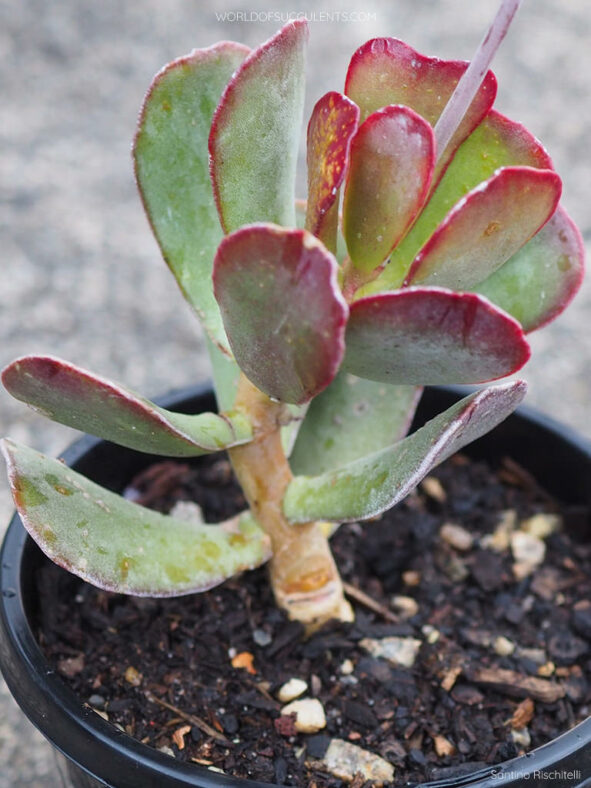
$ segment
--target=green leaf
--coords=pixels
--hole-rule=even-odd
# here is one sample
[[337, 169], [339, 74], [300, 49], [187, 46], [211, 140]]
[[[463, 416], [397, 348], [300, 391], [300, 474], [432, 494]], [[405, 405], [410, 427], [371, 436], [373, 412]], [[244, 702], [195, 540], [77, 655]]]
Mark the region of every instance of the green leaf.
[[295, 223], [294, 208], [297, 156], [303, 110], [305, 79], [304, 68], [308, 29], [304, 19], [289, 23], [272, 38], [249, 55], [227, 86], [214, 117], [210, 135], [211, 173], [220, 220], [225, 231], [230, 232], [246, 224], [262, 221], [293, 227]]
[[[400, 104], [410, 107], [434, 127], [468, 64], [461, 61], [447, 61], [422, 55], [400, 40], [392, 38], [376, 38], [365, 43], [353, 55], [346, 78], [345, 93], [360, 106], [362, 121], [375, 111], [388, 105]], [[492, 72], [488, 71], [474, 99], [436, 167], [434, 186], [458, 147], [481, 121], [493, 104], [497, 89], [496, 80]]]
[[197, 456], [217, 451], [247, 442], [252, 438], [252, 428], [247, 418], [239, 412], [230, 412], [220, 415], [209, 413], [190, 415], [175, 413], [161, 408], [124, 387], [56, 358], [48, 356], [26, 356], [13, 361], [2, 373], [2, 381], [10, 394], [52, 419], [68, 426], [143, 452], [179, 457]]
[[316, 520], [343, 522], [371, 518], [390, 508], [401, 500], [437, 465], [464, 446], [482, 436], [506, 418], [525, 396], [526, 384], [521, 380], [481, 391], [463, 399], [408, 437], [391, 447], [352, 462], [345, 466], [317, 476], [296, 476], [288, 486], [283, 504], [284, 514], [291, 523], [301, 523]]
[[357, 130], [359, 121], [359, 108], [345, 96], [336, 92], [329, 92], [318, 101], [313, 110], [307, 129], [307, 154], [308, 192], [306, 229], [320, 239], [331, 252], [335, 253], [337, 241], [338, 209], [339, 191], [345, 176], [349, 155], [351, 139]]
[[425, 201], [433, 174], [435, 159], [435, 143], [432, 129], [428, 123], [408, 107], [390, 106], [371, 114], [353, 137], [343, 205], [343, 230], [349, 254], [354, 265], [359, 271], [370, 272], [381, 264], [403, 237]]
[[364, 378], [395, 384], [459, 384], [480, 383], [509, 375], [521, 368], [529, 358], [530, 351], [519, 323], [487, 300], [470, 293], [458, 293], [440, 288], [416, 287], [367, 297], [352, 303], [346, 335], [346, 353], [342, 368]]
[[344, 352], [344, 334], [348, 310], [337, 284], [338, 265], [335, 259], [316, 238], [304, 230], [291, 230], [268, 224], [247, 225], [226, 237], [220, 245], [214, 264], [214, 291], [219, 304], [232, 350], [240, 367], [255, 386], [268, 395], [284, 402], [303, 404], [327, 386], [336, 374]]
[[570, 302], [580, 287], [584, 271], [584, 246], [579, 231], [564, 209], [559, 206], [553, 217], [532, 239], [498, 270], [476, 288], [476, 292], [482, 294], [510, 314], [520, 322], [524, 331], [529, 332], [541, 327], [557, 317]]
[[477, 186], [488, 179], [501, 167], [516, 166], [526, 166], [541, 169], [552, 169], [552, 163], [543, 147], [521, 124], [511, 121], [493, 110], [460, 147], [437, 188], [409, 233], [393, 253], [387, 266], [376, 280], [358, 291], [358, 296], [397, 288], [402, 284], [415, 257], [455, 204]]
[[291, 468], [295, 474], [318, 474], [341, 466], [366, 455], [391, 445], [402, 438], [408, 430], [422, 390], [411, 386], [392, 386], [363, 379], [347, 373], [340, 372], [327, 389], [312, 401], [300, 429], [290, 460]]
[[229, 42], [223, 42], [208, 49], [198, 50], [166, 66], [155, 78], [147, 94], [141, 113], [133, 150], [137, 180], [148, 217], [164, 257], [184, 295], [197, 312], [214, 342], [227, 349], [227, 343], [211, 284], [211, 268], [215, 251], [222, 236], [209, 175], [208, 138], [213, 114], [227, 82], [248, 53], [248, 48]]
[[475, 188], [453, 208], [416, 257], [404, 284], [421, 285], [436, 285], [456, 290], [472, 289], [499, 268], [539, 231], [556, 210], [561, 191], [561, 180], [554, 171], [523, 167], [507, 167], [501, 169], [489, 179]]
[[126, 500], [94, 483], [57, 461], [11, 441], [3, 441], [3, 450], [8, 464], [10, 481], [17, 509], [28, 532], [51, 560], [90, 583], [106, 590], [137, 595], [170, 596], [203, 591], [244, 570], [256, 567], [269, 558], [269, 539], [247, 513], [219, 525], [208, 525], [176, 519], [150, 510]]

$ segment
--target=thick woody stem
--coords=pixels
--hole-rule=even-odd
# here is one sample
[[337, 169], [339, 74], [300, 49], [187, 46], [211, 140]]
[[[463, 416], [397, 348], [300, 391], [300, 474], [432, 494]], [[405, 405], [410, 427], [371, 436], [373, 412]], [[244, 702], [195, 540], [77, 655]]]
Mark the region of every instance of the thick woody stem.
[[248, 414], [254, 426], [254, 438], [250, 443], [230, 449], [229, 454], [234, 470], [256, 519], [271, 539], [273, 555], [270, 565], [271, 582], [277, 603], [292, 618], [314, 626], [332, 618], [351, 620], [351, 609], [344, 597], [342, 584], [321, 523], [290, 525], [282, 513], [282, 499], [292, 476], [281, 442], [280, 428], [283, 406], [274, 402], [252, 385], [245, 376], [241, 375], [236, 404], [237, 408]]

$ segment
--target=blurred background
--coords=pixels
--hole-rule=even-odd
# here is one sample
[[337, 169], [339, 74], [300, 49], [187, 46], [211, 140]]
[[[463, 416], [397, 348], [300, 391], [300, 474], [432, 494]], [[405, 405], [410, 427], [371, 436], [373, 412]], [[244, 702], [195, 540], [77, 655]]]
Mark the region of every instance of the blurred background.
[[[307, 112], [327, 89], [342, 90], [348, 59], [366, 39], [383, 34], [402, 38], [422, 53], [469, 60], [495, 11], [498, 0], [338, 0], [223, 0], [214, 4], [188, 0], [138, 0], [124, 4], [116, 0], [0, 0], [0, 174], [2, 275], [0, 290], [0, 364], [31, 351], [58, 355], [123, 383], [150, 397], [209, 377], [200, 328], [162, 261], [143, 214], [133, 178], [130, 149], [140, 103], [154, 73], [168, 60], [225, 38], [256, 46], [282, 25], [281, 14], [303, 11], [312, 14], [308, 74]], [[578, 223], [588, 247], [591, 236], [591, 158], [588, 151], [591, 110], [591, 9], [585, 0], [525, 0], [493, 65], [500, 83], [496, 109], [525, 124], [546, 145], [564, 182], [563, 204]], [[522, 374], [530, 383], [529, 403], [591, 436], [587, 410], [591, 392], [591, 284], [587, 280], [571, 308], [549, 328], [531, 337], [534, 357]], [[0, 679], [0, 788], [38, 788], [55, 785], [48, 746], [17, 710]], [[44, 420], [0, 391], [0, 433], [54, 455], [64, 448], [74, 433]], [[11, 505], [2, 474], [0, 478], [0, 536], [9, 518]]]

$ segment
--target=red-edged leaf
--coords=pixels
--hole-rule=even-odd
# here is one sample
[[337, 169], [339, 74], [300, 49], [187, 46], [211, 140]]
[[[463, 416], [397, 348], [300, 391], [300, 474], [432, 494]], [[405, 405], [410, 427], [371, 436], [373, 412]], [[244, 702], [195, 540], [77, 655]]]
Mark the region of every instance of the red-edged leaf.
[[518, 322], [485, 299], [470, 293], [456, 293], [439, 287], [408, 289], [365, 297], [352, 304], [346, 335], [346, 352], [343, 368], [361, 377], [396, 384], [463, 384], [484, 382], [511, 374], [523, 366], [529, 358], [529, 347]]
[[349, 254], [355, 267], [363, 271], [371, 271], [381, 264], [404, 235], [420, 209], [426, 197], [433, 173], [435, 150], [433, 131], [427, 122], [411, 109], [400, 106], [389, 106], [372, 114], [360, 127], [351, 144], [350, 164], [345, 190], [343, 210], [343, 228]]
[[[345, 93], [360, 107], [363, 120], [378, 109], [391, 104], [401, 104], [411, 107], [434, 127], [469, 63], [458, 61], [447, 61], [422, 55], [403, 42], [393, 38], [377, 38], [367, 42], [354, 53], [346, 76]], [[458, 147], [480, 123], [494, 102], [497, 86], [493, 73], [489, 71], [462, 121], [437, 165], [433, 184], [437, 182]]]
[[583, 278], [585, 250], [579, 230], [560, 205], [552, 218], [533, 238], [496, 272], [477, 287], [476, 291], [487, 297], [518, 320], [527, 333], [543, 326], [559, 315], [570, 302], [580, 287]]
[[217, 525], [171, 517], [135, 504], [87, 479], [58, 461], [45, 456], [27, 447], [5, 440], [2, 449], [7, 460], [10, 482], [15, 504], [27, 531], [51, 560], [90, 583], [106, 590], [143, 596], [166, 597], [204, 591], [241, 572], [259, 565], [268, 559], [270, 554], [269, 539], [248, 511]]
[[222, 416], [212, 413], [188, 415], [171, 412], [162, 408], [119, 385], [57, 358], [46, 356], [30, 356], [16, 359], [2, 372], [2, 381], [10, 394], [52, 419], [66, 425], [140, 451], [171, 456], [194, 456], [217, 451], [248, 441], [252, 436], [252, 428], [243, 415], [237, 412], [227, 413]]
[[464, 446], [487, 433], [510, 414], [524, 397], [527, 387], [523, 381], [517, 381], [479, 391], [465, 398], [430, 421], [410, 436], [390, 447], [354, 461], [340, 468], [315, 476], [297, 476], [289, 483], [283, 503], [284, 514], [291, 523], [303, 523], [318, 519], [339, 522], [362, 520], [376, 516], [398, 503], [436, 466]]
[[329, 384], [337, 372], [344, 350], [344, 333], [348, 310], [337, 284], [338, 263], [319, 241], [305, 230], [290, 230], [273, 225], [259, 224], [242, 228], [224, 239], [218, 250], [214, 264], [214, 292], [220, 308], [232, 350], [238, 363], [249, 379], [266, 394], [282, 401], [301, 404], [317, 394]]
[[359, 108], [346, 97], [337, 92], [329, 92], [320, 99], [315, 106], [308, 125], [307, 141], [308, 197], [307, 206], [306, 229], [321, 239], [331, 251], [335, 252], [338, 218], [338, 193], [345, 176], [351, 139], [357, 129], [359, 121]]
[[287, 23], [275, 36], [252, 52], [241, 65], [226, 88], [214, 116], [209, 139], [211, 175], [216, 203], [222, 227], [228, 233], [247, 223], [266, 221], [294, 227], [295, 179], [305, 85], [304, 65], [308, 31], [305, 19]]
[[431, 284], [458, 290], [471, 289], [496, 271], [531, 238], [548, 220], [557, 208], [561, 192], [561, 180], [554, 171], [523, 167], [507, 167], [500, 170], [491, 178], [474, 189], [453, 208], [414, 260], [404, 284]]
[[409, 267], [420, 250], [457, 202], [503, 167], [523, 166], [541, 169], [553, 169], [551, 160], [544, 148], [522, 125], [507, 118], [493, 110], [458, 149], [444, 176], [410, 231], [393, 253], [387, 266], [377, 279], [365, 288], [359, 295], [394, 289], [400, 287], [408, 272]]
[[209, 48], [197, 50], [169, 64], [155, 76], [142, 107], [133, 149], [136, 178], [148, 218], [166, 261], [186, 298], [198, 313], [213, 341], [228, 354], [227, 344], [218, 308], [212, 293], [211, 271], [214, 254], [223, 234], [219, 222], [209, 175], [208, 140], [213, 115], [225, 87], [233, 73], [249, 52], [248, 48], [233, 42], [222, 42]]

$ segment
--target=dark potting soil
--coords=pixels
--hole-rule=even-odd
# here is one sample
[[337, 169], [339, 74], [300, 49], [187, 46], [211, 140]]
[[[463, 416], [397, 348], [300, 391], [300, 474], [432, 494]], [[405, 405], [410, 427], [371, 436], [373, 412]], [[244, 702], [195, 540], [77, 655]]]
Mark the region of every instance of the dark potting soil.
[[[394, 786], [458, 775], [514, 757], [559, 735], [590, 714], [591, 694], [591, 546], [588, 511], [560, 507], [526, 474], [508, 460], [497, 469], [457, 456], [443, 465], [400, 505], [371, 524], [342, 526], [331, 542], [345, 582], [371, 597], [363, 603], [350, 596], [357, 616], [353, 624], [332, 624], [308, 638], [274, 606], [264, 567], [200, 595], [164, 600], [139, 599], [103, 592], [50, 565], [41, 575], [40, 640], [48, 657], [80, 697], [102, 715], [138, 739], [177, 758], [250, 779], [284, 785], [332, 788], [346, 784], [318, 766], [332, 738], [342, 739], [384, 758], [395, 766]], [[177, 500], [197, 500], [209, 522], [226, 518], [245, 506], [226, 460], [201, 459], [195, 466], [169, 462], [154, 465], [133, 481], [127, 493], [144, 504], [165, 511]], [[277, 689], [293, 676], [308, 682], [306, 696], [319, 699], [326, 713], [327, 727], [313, 735], [295, 733], [293, 717], [281, 717]], [[531, 529], [562, 519], [562, 528], [545, 537], [545, 559], [531, 571], [519, 564], [507, 543], [529, 517], [542, 513]], [[415, 637], [422, 642], [413, 666], [394, 665], [361, 647], [364, 638]], [[464, 532], [442, 527], [451, 523], [470, 532], [473, 543]], [[359, 775], [353, 783], [357, 788], [365, 784]], [[534, 539], [532, 561], [539, 545]]]

